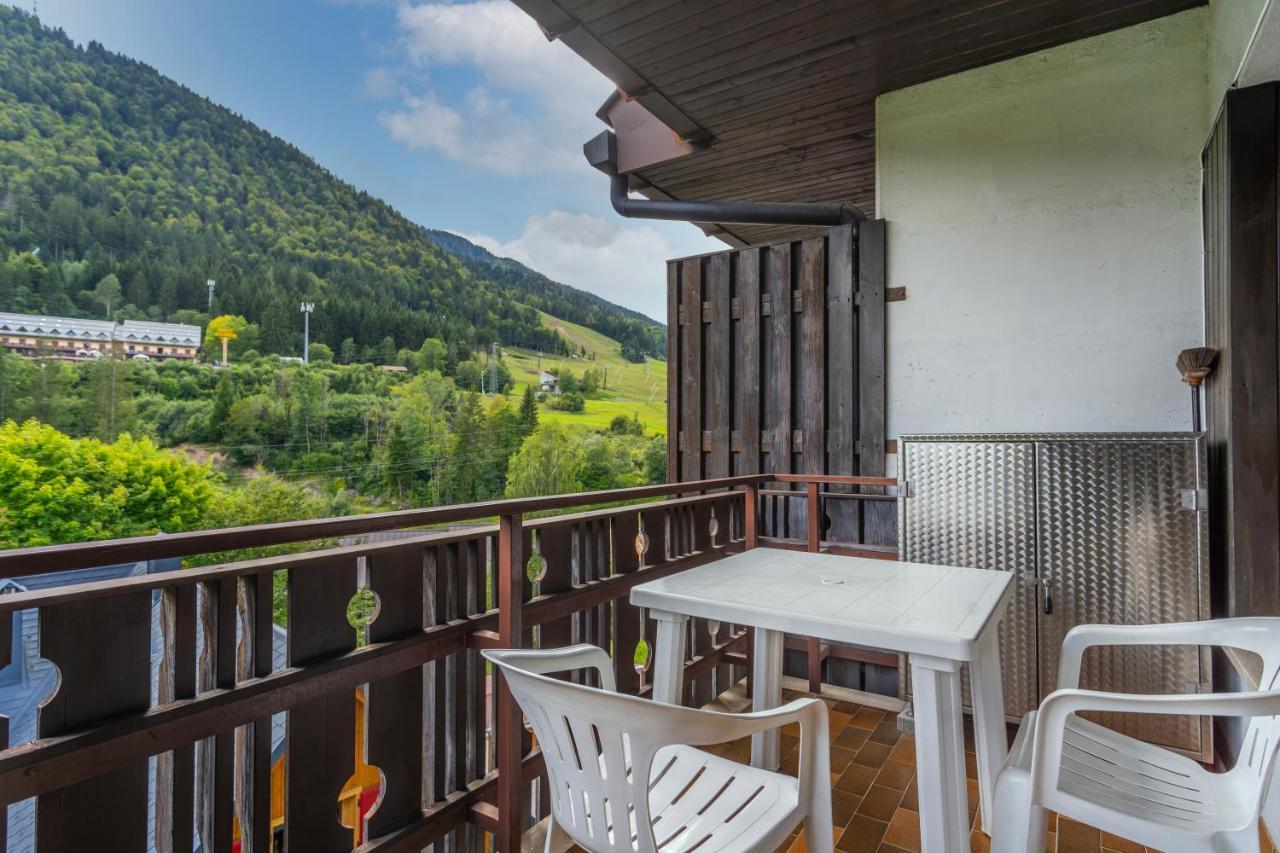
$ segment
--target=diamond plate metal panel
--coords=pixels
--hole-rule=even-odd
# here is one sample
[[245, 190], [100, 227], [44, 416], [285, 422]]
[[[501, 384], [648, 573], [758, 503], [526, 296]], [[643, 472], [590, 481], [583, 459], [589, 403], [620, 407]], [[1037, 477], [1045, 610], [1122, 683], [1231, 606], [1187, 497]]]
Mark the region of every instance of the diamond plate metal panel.
[[[996, 441], [914, 442], [899, 440], [902, 477], [910, 483], [910, 496], [899, 501], [900, 554], [904, 560], [1013, 572], [1017, 578], [1014, 595], [1000, 629], [1006, 713], [1016, 718], [1039, 704], [1036, 632], [1035, 468], [1033, 443]], [[965, 705], [970, 705], [967, 676], [963, 685]], [[909, 684], [903, 679], [904, 690], [909, 691]]]
[[[1055, 597], [1052, 615], [1040, 614], [1041, 692], [1045, 696], [1056, 687], [1059, 651], [1067, 630], [1081, 623], [1140, 624], [1195, 620], [1206, 616], [1207, 595], [1203, 576], [1206, 514], [1183, 507], [1182, 491], [1201, 488], [1204, 481], [1204, 453], [1200, 440], [1112, 441], [1073, 440], [1038, 443], [1036, 469], [1039, 519], [1038, 554], [1041, 577]], [[1188, 647], [1121, 647], [1089, 650], [1084, 660], [1082, 688], [1124, 692], [1178, 694], [1193, 691], [1208, 680], [1206, 651]], [[1110, 715], [1097, 720], [1126, 734], [1198, 755], [1207, 753], [1208, 721], [1193, 717]]]

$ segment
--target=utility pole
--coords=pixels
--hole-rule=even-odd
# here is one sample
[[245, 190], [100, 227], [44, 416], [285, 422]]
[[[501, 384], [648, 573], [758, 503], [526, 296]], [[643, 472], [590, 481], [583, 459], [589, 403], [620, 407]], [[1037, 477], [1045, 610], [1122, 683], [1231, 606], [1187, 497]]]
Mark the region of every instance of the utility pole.
[[498, 372], [499, 344], [494, 341], [491, 345], [490, 380], [490, 393], [497, 393], [498, 389]]
[[212, 314], [212, 305], [216, 283], [214, 279], [210, 278], [207, 279], [208, 297], [208, 313]]
[[304, 353], [303, 357], [304, 363], [309, 363], [309, 318], [314, 308], [314, 302], [303, 302], [301, 304], [300, 309], [304, 317]]

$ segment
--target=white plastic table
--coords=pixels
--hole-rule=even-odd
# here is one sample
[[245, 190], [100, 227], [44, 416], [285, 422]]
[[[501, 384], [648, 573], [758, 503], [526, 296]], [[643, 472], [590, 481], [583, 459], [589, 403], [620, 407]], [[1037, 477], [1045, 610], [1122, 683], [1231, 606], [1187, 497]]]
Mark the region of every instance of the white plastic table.
[[[1007, 752], [997, 626], [1012, 593], [1011, 573], [762, 548], [756, 548], [709, 564], [635, 587], [630, 602], [648, 610], [657, 623], [654, 700], [679, 705], [689, 617], [706, 618], [756, 629], [752, 674], [754, 710], [771, 709], [779, 704], [784, 633], [905, 652], [911, 669], [923, 853], [951, 853], [970, 850], [960, 677], [960, 665], [968, 663], [974, 712], [981, 805], [984, 821], [992, 814], [994, 782]], [[772, 769], [779, 767], [777, 732], [752, 738], [752, 764]]]

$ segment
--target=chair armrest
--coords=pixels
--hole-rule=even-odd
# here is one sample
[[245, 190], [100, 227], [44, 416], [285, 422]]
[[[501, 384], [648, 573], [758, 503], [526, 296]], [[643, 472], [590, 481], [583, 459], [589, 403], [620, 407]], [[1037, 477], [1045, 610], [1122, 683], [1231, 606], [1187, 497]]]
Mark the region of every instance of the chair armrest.
[[1240, 717], [1270, 716], [1280, 713], [1280, 691], [1174, 695], [1129, 694], [1070, 689], [1059, 689], [1044, 699], [1038, 711], [1033, 747], [1032, 782], [1039, 803], [1056, 786], [1061, 764], [1062, 749], [1067, 721], [1072, 715], [1084, 711], [1178, 715]]
[[798, 773], [801, 802], [806, 801], [816, 786], [829, 784], [830, 766], [828, 713], [826, 705], [819, 698], [798, 699], [774, 709], [741, 714], [683, 709], [692, 717], [682, 722], [681, 740], [692, 746], [702, 746], [728, 742], [747, 736], [770, 731], [796, 722], [800, 729], [800, 761]]
[[487, 656], [506, 662], [524, 671], [544, 675], [581, 669], [591, 669], [597, 672], [602, 688], [611, 692], [617, 692], [612, 659], [602, 648], [589, 644], [580, 644], [556, 649], [542, 650], [511, 649], [486, 652]]
[[1133, 626], [1129, 625], [1080, 625], [1071, 629], [1064, 639], [1060, 656], [1057, 689], [1073, 689], [1078, 687], [1084, 651], [1091, 646], [1158, 645], [1182, 645], [1209, 646], [1230, 644], [1227, 637], [1234, 632], [1227, 623], [1235, 620], [1222, 620], [1218, 622], [1206, 621]]

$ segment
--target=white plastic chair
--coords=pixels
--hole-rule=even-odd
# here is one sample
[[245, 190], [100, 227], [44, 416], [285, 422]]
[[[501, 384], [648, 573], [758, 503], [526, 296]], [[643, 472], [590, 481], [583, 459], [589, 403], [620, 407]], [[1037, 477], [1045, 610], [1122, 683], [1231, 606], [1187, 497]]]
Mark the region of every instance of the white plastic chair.
[[[1167, 853], [1214, 851], [1218, 853], [1256, 853], [1259, 849], [1258, 819], [1271, 777], [1280, 735], [1280, 618], [1243, 618], [1204, 622], [1139, 626], [1076, 626], [1063, 641], [1058, 688], [1025, 718], [995, 786], [992, 853], [1020, 853], [1043, 850], [1048, 810]], [[1096, 645], [1185, 645], [1231, 647], [1257, 653], [1263, 660], [1261, 691], [1222, 694], [1144, 695], [1077, 690], [1084, 649]], [[1213, 773], [1189, 758], [1137, 740], [1077, 717], [1083, 711], [1251, 717], [1236, 766], [1226, 773]]]
[[[821, 700], [803, 698], [767, 712], [732, 714], [683, 708], [616, 693], [610, 656], [597, 646], [582, 645], [550, 650], [487, 650], [483, 655], [497, 666], [533, 728], [545, 760], [553, 812], [545, 848], [550, 853], [568, 838], [593, 853], [653, 853], [660, 851], [774, 851], [803, 820], [810, 850], [832, 851], [832, 830], [827, 711]], [[728, 741], [797, 722], [801, 731], [799, 778], [744, 765], [694, 748]], [[594, 668], [603, 690], [550, 678], [545, 673]]]

